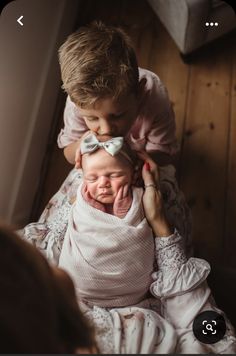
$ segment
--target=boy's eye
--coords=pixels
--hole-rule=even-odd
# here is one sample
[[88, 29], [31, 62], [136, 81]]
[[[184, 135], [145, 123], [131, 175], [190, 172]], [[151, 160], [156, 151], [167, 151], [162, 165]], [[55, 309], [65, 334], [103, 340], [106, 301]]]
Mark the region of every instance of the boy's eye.
[[97, 121], [99, 119], [96, 117], [84, 117], [85, 119], [91, 122], [93, 121]]
[[113, 113], [112, 118], [117, 119], [122, 118], [125, 114], [125, 112], [123, 112], [118, 114], [114, 114]]

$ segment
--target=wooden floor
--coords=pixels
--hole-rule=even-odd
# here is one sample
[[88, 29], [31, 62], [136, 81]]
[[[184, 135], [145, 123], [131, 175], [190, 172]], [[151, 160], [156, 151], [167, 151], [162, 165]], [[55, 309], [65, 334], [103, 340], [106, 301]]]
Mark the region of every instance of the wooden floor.
[[[180, 185], [192, 210], [194, 223], [193, 232], [195, 251], [196, 256], [205, 258], [215, 266], [230, 268], [236, 272], [236, 188], [236, 48], [235, 33], [217, 41], [201, 51], [190, 64], [183, 63], [176, 45], [149, 6], [144, 0], [135, 1], [135, 8], [133, 8], [134, 1], [127, 1], [93, 0], [93, 8], [88, 0], [83, 9], [83, 19], [79, 16], [77, 25], [86, 23], [95, 18], [111, 23], [122, 25], [132, 37], [136, 49], [139, 65], [156, 73], [166, 85], [176, 115], [177, 137], [181, 147], [181, 151], [178, 174]], [[48, 200], [57, 189], [70, 169], [69, 165], [65, 163], [62, 151], [58, 150], [55, 143], [53, 147], [46, 183], [43, 188], [44, 193], [40, 203], [40, 212]], [[62, 125], [60, 121], [58, 128]]]

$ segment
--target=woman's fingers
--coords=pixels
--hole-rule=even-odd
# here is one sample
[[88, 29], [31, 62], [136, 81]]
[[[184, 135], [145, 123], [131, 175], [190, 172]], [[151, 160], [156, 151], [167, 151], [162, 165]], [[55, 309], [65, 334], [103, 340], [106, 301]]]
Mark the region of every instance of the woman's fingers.
[[[144, 151], [139, 151], [141, 152], [137, 152], [138, 157], [144, 161], [144, 163], [142, 171], [142, 176], [145, 183], [145, 179], [148, 180], [150, 180], [150, 183], [156, 182], [155, 183], [158, 187], [159, 185], [159, 172], [157, 164], [153, 161], [151, 157]], [[144, 184], [148, 184], [148, 182], [146, 181], [147, 183]]]
[[149, 156], [146, 152], [140, 152], [139, 156], [144, 162], [142, 170], [142, 176], [144, 183], [143, 205], [145, 213], [146, 218], [152, 228], [155, 235], [158, 236], [168, 236], [172, 233], [172, 229], [167, 220], [165, 216], [164, 206], [159, 184], [159, 174], [158, 167], [156, 164]]
[[149, 162], [151, 166], [156, 166], [156, 164], [148, 154], [146, 151], [137, 151], [137, 154], [140, 159], [144, 161], [148, 161]]
[[150, 190], [154, 190], [155, 191], [159, 190], [159, 185], [154, 178], [152, 173], [151, 172], [148, 168], [148, 163], [145, 163], [142, 170], [142, 175], [144, 184], [145, 194], [148, 190], [148, 194]]
[[143, 204], [146, 218], [150, 223], [156, 219], [156, 217], [161, 216], [163, 208], [162, 201], [161, 193], [159, 189], [159, 175], [158, 168], [156, 164], [149, 156], [146, 152], [139, 152], [139, 156], [144, 162], [142, 169], [142, 176], [144, 184]]
[[144, 185], [153, 184], [155, 184], [155, 180], [151, 172], [149, 163], [147, 162], [145, 162], [142, 169], [142, 175], [144, 183]]

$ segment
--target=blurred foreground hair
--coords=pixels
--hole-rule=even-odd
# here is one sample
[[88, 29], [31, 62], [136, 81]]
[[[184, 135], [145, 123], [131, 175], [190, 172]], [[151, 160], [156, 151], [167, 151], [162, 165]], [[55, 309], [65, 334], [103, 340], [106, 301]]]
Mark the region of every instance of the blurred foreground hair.
[[35, 247], [24, 241], [8, 227], [0, 223], [0, 282], [1, 286], [0, 301], [0, 353], [73, 353], [79, 348], [91, 348], [94, 344], [94, 338], [93, 331], [80, 311], [76, 301], [73, 283], [70, 278], [64, 271], [50, 267], [47, 261]]

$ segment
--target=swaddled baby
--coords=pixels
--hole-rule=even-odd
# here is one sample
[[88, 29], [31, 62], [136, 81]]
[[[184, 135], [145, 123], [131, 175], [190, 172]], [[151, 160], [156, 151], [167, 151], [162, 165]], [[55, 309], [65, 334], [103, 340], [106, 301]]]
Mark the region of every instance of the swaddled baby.
[[111, 138], [101, 143], [94, 134], [89, 134], [84, 140], [81, 145], [83, 181], [78, 189], [77, 198], [72, 208], [59, 262], [59, 266], [68, 271], [74, 281], [79, 299], [91, 305], [96, 305], [102, 307], [115, 307], [133, 305], [138, 303], [147, 297], [152, 280], [151, 275], [153, 271], [154, 257], [154, 242], [152, 231], [145, 218], [142, 206], [142, 199], [143, 189], [132, 186], [134, 174], [134, 165], [131, 152], [122, 137]]
[[131, 185], [134, 178], [134, 168], [136, 161], [136, 157], [122, 137], [111, 138], [107, 135], [104, 142], [99, 142], [95, 136], [92, 134], [85, 138], [81, 145], [82, 163], [84, 182], [81, 191], [83, 198], [91, 205], [100, 210], [122, 218], [127, 214], [132, 202], [132, 190]]

